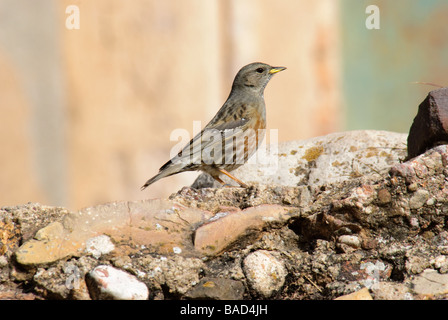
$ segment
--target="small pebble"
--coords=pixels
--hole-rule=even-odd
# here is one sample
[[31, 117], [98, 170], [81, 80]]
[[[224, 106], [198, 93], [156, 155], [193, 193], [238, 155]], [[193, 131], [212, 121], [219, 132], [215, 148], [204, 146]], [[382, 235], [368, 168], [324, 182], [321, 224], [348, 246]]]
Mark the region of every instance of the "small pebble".
[[260, 250], [249, 254], [243, 261], [243, 269], [250, 286], [259, 294], [266, 298], [270, 297], [274, 292], [278, 290], [283, 286], [287, 272], [283, 262], [268, 251], [264, 250]]
[[410, 199], [409, 202], [409, 207], [412, 209], [418, 209], [422, 207], [426, 202], [429, 198], [429, 192], [425, 190], [421, 189], [420, 189], [416, 191]]
[[387, 204], [391, 202], [392, 198], [392, 197], [390, 193], [387, 189], [382, 189], [378, 191], [378, 199], [381, 205], [382, 204]]
[[2, 255], [1, 257], [0, 255], [0, 268], [6, 267], [8, 264], [8, 258], [7, 260], [6, 256]]
[[338, 240], [339, 243], [349, 245], [350, 247], [358, 249], [361, 245], [361, 241], [359, 240], [358, 236], [352, 235], [343, 235], [339, 237]]
[[178, 247], [173, 247], [173, 253], [178, 254], [180, 254], [182, 251], [182, 249]]
[[418, 219], [415, 217], [413, 217], [409, 219], [409, 223], [412, 228], [418, 228], [420, 227]]
[[414, 182], [410, 184], [407, 189], [408, 189], [409, 192], [415, 192], [418, 188], [418, 184], [415, 182]]
[[115, 249], [115, 247], [111, 240], [108, 236], [104, 235], [102, 235], [95, 237], [91, 238], [86, 241], [86, 252], [91, 253], [94, 258], [98, 259], [102, 255], [107, 254], [111, 252]]
[[442, 255], [440, 255], [436, 257], [433, 262], [434, 266], [436, 269], [440, 269], [442, 267], [447, 263], [447, 259], [446, 256]]

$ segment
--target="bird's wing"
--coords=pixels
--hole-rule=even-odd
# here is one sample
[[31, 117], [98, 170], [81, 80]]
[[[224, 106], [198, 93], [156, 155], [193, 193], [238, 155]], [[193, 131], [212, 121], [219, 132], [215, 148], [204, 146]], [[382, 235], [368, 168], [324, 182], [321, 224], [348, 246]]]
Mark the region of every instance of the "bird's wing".
[[241, 128], [250, 120], [247, 118], [240, 118], [242, 119], [232, 120], [233, 121], [220, 122], [210, 126], [206, 126], [203, 131], [213, 129], [221, 131], [228, 130], [234, 130], [240, 128]]
[[222, 154], [227, 155], [228, 159], [234, 154], [234, 140], [244, 135], [243, 126], [250, 120], [245, 118], [235, 120], [217, 123], [212, 125], [208, 125], [198, 134], [180, 151], [178, 155], [171, 160], [172, 163], [177, 163], [182, 162], [184, 165], [197, 164], [204, 162], [208, 164], [215, 163], [222, 163]]

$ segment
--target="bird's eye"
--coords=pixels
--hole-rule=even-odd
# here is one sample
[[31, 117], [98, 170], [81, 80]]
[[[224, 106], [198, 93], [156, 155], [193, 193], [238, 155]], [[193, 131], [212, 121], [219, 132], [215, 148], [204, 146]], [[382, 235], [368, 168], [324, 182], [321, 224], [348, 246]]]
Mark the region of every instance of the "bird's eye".
[[264, 69], [262, 68], [258, 68], [257, 67], [256, 72], [261, 73], [265, 72], [264, 71]]

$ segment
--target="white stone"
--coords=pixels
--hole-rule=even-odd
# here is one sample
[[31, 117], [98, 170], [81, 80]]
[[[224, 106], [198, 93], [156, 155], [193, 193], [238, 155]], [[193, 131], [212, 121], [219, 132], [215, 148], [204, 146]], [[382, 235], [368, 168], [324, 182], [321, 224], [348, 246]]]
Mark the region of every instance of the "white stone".
[[[266, 148], [262, 147], [249, 159], [248, 163], [233, 171], [232, 174], [243, 181], [265, 184], [290, 186], [305, 185], [321, 185], [349, 180], [355, 177], [361, 177], [386, 173], [392, 165], [399, 163], [406, 155], [406, 144], [407, 134], [384, 131], [370, 130], [359, 130], [335, 133], [303, 140], [281, 142], [278, 144], [269, 146], [273, 151], [266, 152]], [[222, 176], [226, 183], [233, 184], [232, 180]], [[202, 173], [198, 179], [203, 182], [204, 177]]]
[[86, 241], [86, 252], [92, 254], [92, 256], [98, 259], [101, 255], [110, 253], [111, 252], [115, 249], [115, 247], [111, 240], [108, 236], [104, 235], [102, 235], [95, 237], [91, 238]]
[[173, 252], [176, 254], [180, 254], [182, 251], [183, 250], [179, 247], [173, 247]]
[[93, 299], [106, 300], [144, 300], [148, 299], [149, 293], [147, 286], [141, 282], [134, 276], [126, 272], [107, 265], [101, 265], [94, 268], [88, 275], [88, 280], [89, 290]]
[[243, 269], [249, 284], [256, 292], [266, 298], [270, 297], [274, 292], [279, 290], [283, 286], [287, 272], [287, 271], [282, 261], [278, 259], [268, 251], [264, 250], [259, 250], [248, 255], [243, 262]]

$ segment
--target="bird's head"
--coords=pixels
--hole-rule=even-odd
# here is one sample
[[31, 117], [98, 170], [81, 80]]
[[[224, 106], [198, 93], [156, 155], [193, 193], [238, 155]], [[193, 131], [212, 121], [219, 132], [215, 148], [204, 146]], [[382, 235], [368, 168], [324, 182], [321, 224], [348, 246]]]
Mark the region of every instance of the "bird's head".
[[282, 71], [286, 69], [285, 67], [273, 67], [267, 64], [258, 62], [247, 65], [240, 69], [236, 76], [232, 87], [233, 89], [240, 88], [248, 89], [263, 93], [264, 89], [269, 81], [275, 73]]

